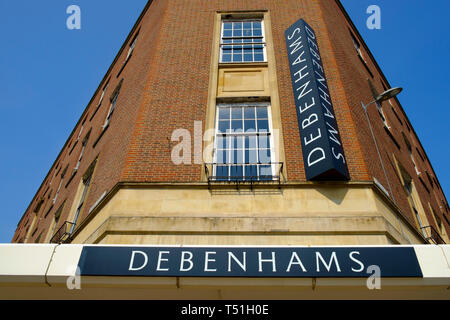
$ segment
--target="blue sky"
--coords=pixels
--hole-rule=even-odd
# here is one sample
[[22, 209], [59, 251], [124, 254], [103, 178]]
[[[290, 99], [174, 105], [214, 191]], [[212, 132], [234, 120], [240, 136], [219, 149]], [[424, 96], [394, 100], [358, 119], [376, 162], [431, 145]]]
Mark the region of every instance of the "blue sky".
[[[45, 0], [41, 1], [19, 0], [0, 0], [0, 36], [2, 43], [0, 54], [0, 135], [1, 139], [0, 158], [0, 198], [1, 202], [0, 243], [10, 242], [18, 222], [65, 142], [147, 1], [143, 0]], [[448, 127], [450, 82], [447, 78], [449, 71], [449, 38], [450, 23], [446, 16], [450, 9], [450, 0], [425, 0], [341, 0], [364, 38], [392, 86], [403, 86], [404, 91], [399, 98], [427, 153], [447, 196], [450, 190], [450, 173], [445, 166], [450, 155]], [[382, 30], [370, 30], [366, 28], [366, 8], [373, 3], [381, 7]], [[82, 17], [81, 30], [67, 30], [66, 25], [66, 8], [73, 4], [80, 6]]]

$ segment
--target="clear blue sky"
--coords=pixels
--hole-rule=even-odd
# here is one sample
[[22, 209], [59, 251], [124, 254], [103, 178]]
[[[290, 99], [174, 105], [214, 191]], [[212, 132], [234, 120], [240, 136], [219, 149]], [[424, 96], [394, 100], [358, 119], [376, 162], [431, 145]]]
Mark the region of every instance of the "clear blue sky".
[[[18, 222], [65, 142], [147, 1], [143, 0], [44, 0], [40, 1], [20, 0], [0, 0], [0, 37], [2, 44], [0, 54], [0, 135], [1, 139], [0, 160], [0, 198], [1, 204], [0, 243], [10, 242]], [[450, 10], [450, 1], [446, 0], [341, 0], [360, 31], [392, 86], [404, 86], [404, 91], [399, 98], [427, 153], [447, 195], [450, 190], [450, 173], [445, 166], [450, 156], [448, 127], [450, 82], [448, 78], [449, 73], [450, 25], [447, 14]], [[382, 16], [382, 30], [368, 30], [366, 26], [366, 8], [372, 4], [380, 5]], [[82, 30], [71, 30], [66, 29], [66, 8], [73, 4], [80, 6], [82, 13]]]

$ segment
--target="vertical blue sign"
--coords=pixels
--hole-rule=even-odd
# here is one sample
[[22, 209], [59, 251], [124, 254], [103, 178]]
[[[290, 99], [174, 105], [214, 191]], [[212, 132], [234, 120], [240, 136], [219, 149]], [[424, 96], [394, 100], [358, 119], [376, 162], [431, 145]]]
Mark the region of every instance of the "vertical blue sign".
[[307, 180], [349, 180], [349, 174], [332, 103], [315, 33], [311, 27], [301, 18], [289, 28], [285, 32], [293, 89], [296, 107], [306, 175]]

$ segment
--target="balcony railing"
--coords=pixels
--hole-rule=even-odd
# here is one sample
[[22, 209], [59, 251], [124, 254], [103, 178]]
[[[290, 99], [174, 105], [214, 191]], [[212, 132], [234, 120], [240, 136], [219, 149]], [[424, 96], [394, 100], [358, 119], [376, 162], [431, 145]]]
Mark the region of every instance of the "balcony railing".
[[274, 163], [263, 163], [239, 164], [209, 163], [205, 164], [205, 172], [208, 182], [210, 188], [212, 183], [234, 183], [238, 186], [241, 184], [248, 184], [252, 187], [254, 184], [265, 183], [277, 183], [280, 188], [281, 186], [281, 174], [283, 167], [283, 162], [278, 162]]
[[431, 226], [426, 226], [421, 228], [426, 234], [427, 236], [426, 240], [431, 244], [438, 244], [436, 245], [442, 244], [446, 244], [445, 242], [438, 232]]
[[71, 222], [65, 221], [58, 231], [54, 234], [50, 241], [50, 243], [59, 243], [57, 244], [65, 243], [69, 240], [72, 233], [73, 227], [75, 224]]

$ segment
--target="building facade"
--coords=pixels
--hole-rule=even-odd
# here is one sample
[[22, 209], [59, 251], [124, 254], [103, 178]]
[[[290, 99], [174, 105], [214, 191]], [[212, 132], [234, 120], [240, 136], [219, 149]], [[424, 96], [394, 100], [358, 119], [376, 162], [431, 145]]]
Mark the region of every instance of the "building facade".
[[12, 242], [29, 244], [203, 246], [350, 246], [443, 245], [449, 242], [449, 206], [432, 166], [403, 108], [396, 97], [368, 105], [391, 86], [339, 1], [284, 0], [282, 5], [274, 0], [222, 1], [150, 0], [123, 45], [20, 221]]

